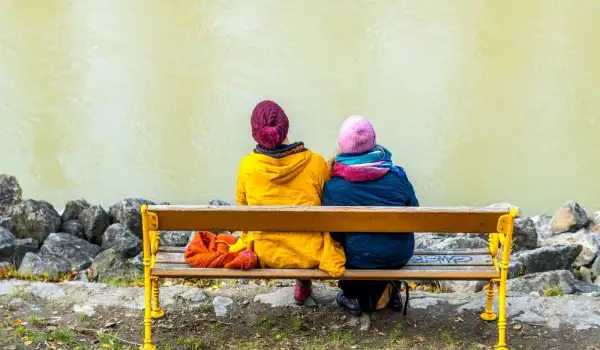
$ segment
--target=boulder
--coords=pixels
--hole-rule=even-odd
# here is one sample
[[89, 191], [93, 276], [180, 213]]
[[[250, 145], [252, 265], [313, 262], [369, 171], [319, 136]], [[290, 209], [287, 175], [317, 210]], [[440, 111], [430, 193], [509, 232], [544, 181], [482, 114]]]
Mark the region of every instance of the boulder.
[[552, 219], [551, 224], [552, 228], [552, 232], [554, 235], [567, 232], [576, 232], [581, 229], [586, 227], [589, 223], [589, 219], [584, 209], [580, 207], [578, 203], [570, 201], [557, 210]]
[[79, 271], [88, 268], [92, 263], [94, 258], [100, 251], [100, 247], [84, 240], [70, 235], [66, 233], [51, 233], [41, 247], [41, 252], [42, 256], [49, 255], [55, 255], [63, 257], [69, 264]]
[[160, 245], [165, 246], [184, 247], [189, 243], [190, 237], [194, 235], [195, 232], [191, 231], [161, 231], [160, 234]]
[[560, 245], [549, 245], [531, 250], [517, 252], [511, 255], [511, 263], [522, 263], [517, 274], [521, 275], [542, 272], [556, 270], [566, 270], [570, 269], [572, 265], [582, 251], [582, 246], [575, 244], [570, 244]]
[[545, 290], [549, 288], [560, 288], [563, 294], [571, 294], [576, 291], [574, 287], [576, 280], [572, 273], [566, 270], [559, 270], [555, 271], [549, 271], [540, 273], [536, 273], [513, 279], [507, 280], [507, 290], [513, 294], [529, 294], [532, 292], [537, 292], [543, 295]]
[[11, 230], [11, 219], [8, 217], [0, 217], [0, 228], [3, 228], [7, 230]]
[[121, 223], [139, 237], [142, 237], [141, 217], [141, 213], [140, 209], [143, 204], [154, 205], [154, 202], [142, 198], [134, 197], [128, 197], [110, 207], [109, 211], [111, 223]]
[[578, 244], [583, 248], [573, 265], [576, 266], [582, 266], [587, 265], [593, 261], [600, 248], [600, 235], [591, 233], [589, 234], [584, 231], [586, 230], [580, 230], [579, 232], [573, 233], [565, 233], [554, 236], [553, 237], [542, 242], [543, 245], [570, 244]]
[[442, 290], [447, 291], [456, 292], [473, 293], [481, 291], [487, 283], [486, 281], [463, 281], [457, 280], [459, 281], [449, 280], [440, 280], [439, 283]]
[[232, 204], [226, 201], [218, 199], [213, 199], [209, 201], [209, 205], [212, 206], [231, 206]]
[[32, 253], [27, 253], [23, 259], [19, 267], [18, 273], [23, 276], [28, 275], [38, 276], [46, 274], [51, 277], [58, 277], [67, 274], [71, 272], [71, 267], [68, 261], [64, 257], [53, 255], [47, 255], [41, 256], [40, 254]]
[[35, 253], [39, 252], [39, 246], [38, 242], [34, 239], [30, 238], [23, 239], [15, 239], [13, 243], [13, 253], [9, 261], [13, 263], [16, 267], [20, 265], [25, 255], [30, 252]]
[[514, 222], [513, 238], [512, 247], [513, 251], [518, 251], [532, 249], [536, 248], [538, 243], [538, 237], [535, 225], [533, 221], [529, 218], [516, 218]]
[[61, 216], [63, 222], [74, 220], [78, 219], [79, 216], [83, 210], [88, 208], [92, 205], [84, 199], [76, 199], [70, 201], [66, 203], [65, 208]]
[[116, 223], [109, 226], [103, 234], [102, 243], [102, 250], [113, 249], [121, 255], [125, 259], [133, 257], [140, 253], [142, 248], [140, 239], [136, 236], [127, 228], [122, 224]]
[[141, 253], [132, 258], [126, 261], [129, 264], [133, 267], [139, 270], [143, 270], [144, 269], [143, 260], [143, 252], [141, 252]]
[[428, 237], [422, 237], [415, 243], [415, 249], [423, 250], [436, 251], [461, 250], [469, 249], [488, 248], [489, 246], [488, 242], [480, 238], [461, 237], [443, 236], [432, 236]]
[[50, 203], [43, 201], [39, 201], [28, 199], [13, 206], [10, 210], [12, 233], [19, 238], [34, 238], [39, 242], [43, 242], [49, 233], [56, 232], [60, 229], [61, 223], [60, 215], [55, 210]]
[[88, 208], [82, 210], [78, 218], [84, 228], [84, 235], [87, 240], [92, 243], [100, 245], [101, 243], [103, 233], [110, 224], [109, 216], [103, 208], [99, 205], [93, 205]]
[[591, 270], [584, 266], [581, 266], [579, 270], [579, 275], [581, 280], [587, 282], [591, 284], [593, 283], [593, 280]]
[[590, 268], [590, 272], [591, 272], [593, 277], [595, 278], [600, 276], [600, 256], [597, 256], [594, 261]]
[[0, 260], [6, 260], [12, 256], [13, 250], [13, 243], [16, 238], [10, 231], [4, 228], [0, 227]]
[[543, 214], [531, 217], [530, 218], [534, 224], [538, 238], [538, 239], [542, 239], [549, 238], [553, 235], [552, 230], [552, 216]]
[[63, 232], [67, 233], [73, 236], [80, 238], [86, 238], [85, 233], [85, 229], [82, 223], [78, 220], [70, 220], [63, 222], [63, 223], [60, 231]]
[[595, 211], [591, 218], [591, 231], [595, 232], [596, 233], [600, 233], [600, 211]]
[[102, 282], [108, 279], [120, 279], [137, 274], [138, 274], [138, 270], [133, 267], [128, 265], [119, 252], [113, 248], [110, 248], [98, 254], [91, 266], [92, 275], [94, 280]]
[[0, 215], [4, 215], [8, 212], [11, 207], [21, 202], [22, 198], [22, 190], [15, 176], [4, 174], [0, 174]]

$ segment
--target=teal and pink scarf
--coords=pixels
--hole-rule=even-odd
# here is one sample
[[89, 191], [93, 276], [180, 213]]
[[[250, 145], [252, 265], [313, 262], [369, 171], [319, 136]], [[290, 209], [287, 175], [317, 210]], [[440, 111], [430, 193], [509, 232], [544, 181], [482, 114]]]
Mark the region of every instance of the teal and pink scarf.
[[340, 154], [336, 156], [332, 171], [332, 176], [344, 178], [345, 180], [353, 182], [360, 182], [376, 180], [382, 177], [391, 171], [400, 175], [403, 173], [402, 167], [394, 166], [391, 153], [383, 146], [377, 145], [368, 152], [356, 155], [352, 154]]

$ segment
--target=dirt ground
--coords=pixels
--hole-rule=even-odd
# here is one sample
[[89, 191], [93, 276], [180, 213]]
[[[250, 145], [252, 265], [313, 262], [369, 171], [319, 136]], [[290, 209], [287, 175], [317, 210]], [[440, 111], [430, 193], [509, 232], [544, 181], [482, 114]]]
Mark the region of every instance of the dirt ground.
[[[228, 318], [217, 318], [214, 314], [212, 304], [207, 302], [198, 308], [190, 309], [182, 304], [166, 309], [166, 317], [154, 323], [154, 341], [159, 349], [334, 349], [492, 349], [497, 337], [496, 323], [487, 323], [480, 320], [477, 314], [453, 315], [452, 309], [441, 306], [427, 309], [409, 309], [408, 315], [384, 311], [374, 314], [370, 331], [362, 331], [347, 324], [349, 320], [334, 306], [315, 308], [273, 308], [257, 303], [236, 306]], [[0, 349], [138, 349], [142, 338], [142, 310], [97, 308], [97, 315], [92, 316], [76, 313], [71, 307], [25, 295], [18, 299], [0, 298], [0, 312], [2, 319], [0, 326]], [[509, 325], [509, 343], [513, 349], [600, 349], [600, 329], [580, 331], [565, 329], [553, 330], [521, 324]]]

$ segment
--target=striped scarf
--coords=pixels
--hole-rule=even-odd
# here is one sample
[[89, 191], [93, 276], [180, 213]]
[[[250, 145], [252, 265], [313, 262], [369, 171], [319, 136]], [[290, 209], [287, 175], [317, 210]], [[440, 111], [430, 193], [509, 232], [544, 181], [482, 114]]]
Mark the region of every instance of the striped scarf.
[[332, 171], [332, 176], [337, 177], [341, 177], [348, 181], [355, 182], [360, 182], [376, 180], [382, 177], [391, 171], [399, 175], [403, 174], [402, 168], [395, 166], [391, 158], [392, 154], [383, 146], [377, 145], [368, 152], [356, 155], [352, 154], [340, 154], [336, 156]]

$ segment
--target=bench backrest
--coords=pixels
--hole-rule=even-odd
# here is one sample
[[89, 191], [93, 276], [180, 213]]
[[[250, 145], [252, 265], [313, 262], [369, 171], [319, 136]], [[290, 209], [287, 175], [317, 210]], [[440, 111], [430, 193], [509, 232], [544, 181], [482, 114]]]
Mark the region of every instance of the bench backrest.
[[147, 211], [156, 215], [151, 221], [151, 230], [164, 231], [204, 230], [209, 231], [255, 231], [278, 232], [362, 232], [399, 233], [405, 232], [476, 233], [497, 233], [501, 217], [510, 213], [511, 207], [489, 207], [481, 208], [467, 207], [439, 208], [429, 207], [333, 207], [315, 206], [293, 207], [265, 206], [207, 206], [185, 205], [149, 205]]

